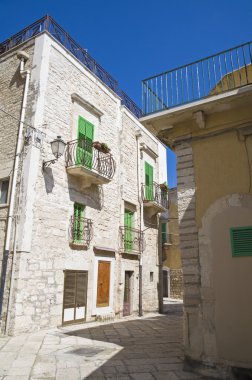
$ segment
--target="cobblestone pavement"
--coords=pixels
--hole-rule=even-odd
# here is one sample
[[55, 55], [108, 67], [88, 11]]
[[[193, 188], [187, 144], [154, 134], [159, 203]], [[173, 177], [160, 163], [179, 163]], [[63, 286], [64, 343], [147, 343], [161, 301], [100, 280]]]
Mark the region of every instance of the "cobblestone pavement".
[[21, 380], [34, 379], [52, 380], [107, 379], [135, 380], [164, 379], [172, 380], [183, 379], [204, 379], [198, 375], [183, 371], [182, 334], [182, 312], [177, 309], [172, 312], [172, 308], [170, 313], [163, 315], [154, 314], [143, 318], [130, 318], [111, 323], [89, 323], [76, 326], [47, 330], [36, 333], [26, 334], [15, 337], [6, 337], [0, 338], [0, 380]]

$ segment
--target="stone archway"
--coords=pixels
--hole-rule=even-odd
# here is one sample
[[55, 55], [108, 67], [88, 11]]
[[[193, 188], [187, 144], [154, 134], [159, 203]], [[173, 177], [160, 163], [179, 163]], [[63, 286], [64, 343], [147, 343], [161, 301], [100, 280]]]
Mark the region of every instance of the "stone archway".
[[235, 362], [237, 366], [243, 366], [244, 361], [249, 362], [252, 350], [252, 333], [251, 329], [252, 311], [246, 296], [252, 287], [252, 257], [232, 257], [229, 230], [232, 227], [247, 226], [252, 225], [252, 196], [244, 194], [230, 194], [215, 201], [207, 210], [202, 219], [202, 225], [198, 233], [200, 270], [201, 274], [201, 309], [203, 346], [204, 356], [212, 360], [225, 363]]

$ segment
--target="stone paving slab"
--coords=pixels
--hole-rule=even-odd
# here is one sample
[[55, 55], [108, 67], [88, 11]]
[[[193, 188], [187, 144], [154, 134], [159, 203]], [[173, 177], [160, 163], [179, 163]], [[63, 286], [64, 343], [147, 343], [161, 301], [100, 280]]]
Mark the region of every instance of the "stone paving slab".
[[166, 315], [153, 314], [142, 318], [132, 317], [113, 322], [99, 323], [89, 323], [61, 328], [42, 331], [30, 334], [25, 334], [15, 337], [0, 337], [0, 380], [80, 380], [87, 379], [136, 380], [163, 379], [174, 380], [182, 379], [189, 380], [199, 380], [204, 378], [199, 375], [183, 371], [182, 330], [182, 313], [177, 311]]

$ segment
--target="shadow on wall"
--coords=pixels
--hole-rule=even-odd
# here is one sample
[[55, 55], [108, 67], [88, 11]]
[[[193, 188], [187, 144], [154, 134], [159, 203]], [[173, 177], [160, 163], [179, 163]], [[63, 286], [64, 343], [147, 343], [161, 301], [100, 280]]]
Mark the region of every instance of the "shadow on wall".
[[23, 86], [24, 82], [24, 79], [21, 77], [20, 72], [20, 67], [19, 64], [10, 82], [9, 87], [10, 89], [13, 85], [17, 85], [15, 86], [18, 87]]
[[49, 167], [45, 167], [47, 168], [44, 168], [43, 176], [46, 190], [47, 194], [53, 193], [52, 192], [55, 185], [54, 180], [52, 169]]
[[92, 185], [89, 187], [85, 187], [83, 188], [81, 181], [76, 177], [71, 176], [67, 175], [69, 194], [70, 200], [73, 202], [77, 202], [81, 204], [83, 204], [88, 207], [90, 207], [99, 211], [103, 208], [104, 202], [104, 198], [103, 187], [98, 185]]

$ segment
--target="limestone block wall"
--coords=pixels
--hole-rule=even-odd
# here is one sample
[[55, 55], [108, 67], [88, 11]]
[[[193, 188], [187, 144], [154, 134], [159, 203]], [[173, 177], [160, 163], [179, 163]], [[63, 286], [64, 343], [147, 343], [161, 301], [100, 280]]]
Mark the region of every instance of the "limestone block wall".
[[190, 143], [181, 143], [176, 146], [177, 162], [177, 170], [178, 186], [177, 184], [178, 200], [179, 228], [180, 236], [180, 245], [184, 287], [184, 339], [185, 355], [189, 356], [193, 359], [199, 359], [203, 351], [203, 342], [201, 316], [200, 274], [199, 252], [198, 241], [198, 230], [196, 226], [195, 215], [196, 208], [195, 197], [195, 183], [193, 163], [193, 153]]
[[[114, 296], [112, 306], [116, 314], [121, 314], [123, 298], [124, 276], [125, 270], [134, 270], [134, 296], [132, 312], [138, 309], [138, 261], [128, 261], [118, 253], [119, 239], [119, 227], [123, 221], [124, 200], [136, 206], [136, 223], [139, 227], [140, 215], [137, 182], [137, 158], [135, 130], [140, 125], [132, 115], [121, 108], [120, 99], [52, 39], [44, 34], [36, 38], [31, 83], [33, 93], [30, 93], [30, 105], [27, 116], [36, 126], [40, 126], [45, 135], [42, 148], [28, 146], [24, 162], [24, 173], [22, 185], [22, 193], [20, 231], [18, 239], [18, 249], [19, 253], [17, 262], [11, 312], [10, 329], [11, 333], [37, 330], [41, 328], [60, 325], [62, 321], [62, 311], [64, 276], [64, 270], [88, 270], [87, 321], [96, 317], [95, 300], [97, 276], [95, 271], [96, 259], [96, 247], [103, 247], [102, 254], [111, 256], [113, 250], [115, 262], [111, 284]], [[116, 162], [116, 172], [110, 183], [100, 186], [93, 185], [86, 188], [85, 181], [66, 173], [64, 156], [42, 172], [42, 161], [52, 159], [50, 143], [57, 135], [61, 135], [62, 139], [67, 142], [77, 138], [77, 127], [76, 122], [79, 114], [94, 124], [95, 132], [95, 139], [107, 143]], [[144, 310], [157, 309], [157, 230], [150, 229], [146, 232], [147, 246], [143, 256]], [[85, 249], [74, 249], [69, 243], [69, 221], [73, 213], [74, 201], [85, 205], [85, 217], [92, 220], [93, 235], [90, 246]], [[149, 145], [155, 146], [153, 139], [143, 133]], [[83, 101], [75, 103], [72, 94], [77, 94]], [[154, 272], [152, 282], [150, 282], [150, 271]], [[110, 249], [108, 254], [105, 249]]]
[[[17, 138], [23, 95], [25, 81], [20, 75], [19, 71], [20, 61], [17, 57], [18, 50], [23, 50], [31, 56], [25, 65], [26, 69], [31, 69], [34, 49], [34, 43], [31, 41], [14, 49], [10, 52], [1, 55], [0, 60], [0, 109], [5, 112], [0, 111], [0, 180], [9, 178], [9, 191], [8, 198], [9, 200], [12, 176], [12, 175]], [[6, 205], [0, 205], [0, 273], [1, 273], [7, 221], [8, 209], [8, 201]], [[10, 276], [10, 268], [12, 257], [12, 252], [9, 253], [9, 264], [7, 268], [5, 286], [7, 290], [4, 295], [3, 314], [4, 319], [6, 315], [6, 304], [8, 297], [8, 291]], [[16, 203], [19, 201], [19, 181], [18, 179]]]
[[172, 298], [176, 298], [181, 299], [183, 296], [183, 274], [182, 269], [170, 269], [170, 297]]
[[[142, 223], [142, 230], [144, 230], [144, 240], [145, 240], [143, 256], [143, 268], [142, 272], [143, 284], [143, 311], [152, 311], [158, 309], [158, 297], [157, 284], [159, 280], [158, 277], [158, 232], [157, 228], [147, 228], [141, 220], [141, 214], [139, 205], [138, 188], [138, 174], [136, 169], [137, 161], [137, 152], [136, 131], [140, 129], [143, 135], [139, 138], [139, 147], [143, 142], [157, 154], [158, 154], [158, 146], [157, 141], [147, 133], [145, 131], [141, 124], [126, 110], [124, 110], [122, 119], [123, 127], [121, 147], [121, 155], [123, 186], [123, 199], [137, 206], [136, 222], [135, 227], [140, 229], [140, 223]], [[141, 154], [139, 158], [140, 164], [139, 172], [140, 178], [140, 191], [141, 189], [141, 184], [145, 182], [144, 165], [145, 156]], [[154, 165], [154, 168], [157, 178], [159, 174], [158, 169], [158, 159]], [[134, 303], [138, 305], [138, 292], [137, 290]], [[150, 279], [150, 273], [153, 272], [153, 280]], [[138, 274], [138, 263], [136, 263], [136, 270]]]

